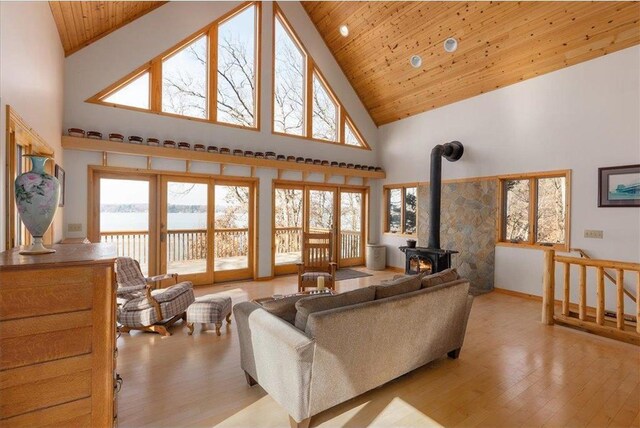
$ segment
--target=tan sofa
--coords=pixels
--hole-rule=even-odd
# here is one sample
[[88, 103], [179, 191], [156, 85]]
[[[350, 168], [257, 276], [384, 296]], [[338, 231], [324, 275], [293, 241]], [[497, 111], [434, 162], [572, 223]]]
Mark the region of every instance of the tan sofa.
[[[295, 322], [303, 331], [292, 324], [291, 310], [278, 310], [283, 319], [254, 302], [244, 302], [234, 306], [234, 314], [238, 325], [241, 350], [241, 364], [250, 385], [257, 383], [288, 411], [292, 426], [308, 426], [311, 417], [327, 409], [386, 383], [429, 362], [448, 354], [452, 358], [457, 358], [462, 345], [473, 298], [469, 294], [469, 282], [464, 278], [438, 285], [415, 289], [415, 278], [412, 286], [395, 286], [404, 293], [386, 297], [392, 289], [385, 286], [370, 287], [330, 297], [308, 297], [293, 303], [297, 309]], [[325, 299], [334, 299], [359, 303], [308, 313], [303, 312], [304, 307], [324, 308], [332, 305]], [[428, 277], [417, 283], [420, 288]], [[302, 315], [308, 315], [305, 325]]]

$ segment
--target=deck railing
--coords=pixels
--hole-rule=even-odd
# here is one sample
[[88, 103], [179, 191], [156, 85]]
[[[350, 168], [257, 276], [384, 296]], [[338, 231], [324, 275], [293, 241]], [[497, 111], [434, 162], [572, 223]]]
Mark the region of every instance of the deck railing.
[[302, 228], [298, 227], [291, 227], [287, 228], [275, 228], [275, 246], [277, 254], [300, 252], [302, 247]]
[[341, 247], [340, 245], [342, 259], [353, 259], [362, 257], [361, 238], [361, 232], [357, 231], [340, 231], [340, 237]]
[[130, 257], [136, 260], [142, 265], [146, 265], [148, 262], [148, 248], [149, 236], [147, 231], [115, 231], [111, 232], [100, 232], [101, 242], [106, 243], [115, 243], [118, 257]]
[[[556, 255], [554, 250], [546, 250], [544, 258], [543, 299], [542, 322], [551, 326], [555, 322], [565, 325], [582, 329], [600, 335], [640, 345], [640, 325], [638, 321], [640, 314], [640, 264], [636, 263], [580, 258]], [[606, 268], [615, 271], [616, 303], [616, 311], [610, 318], [605, 308], [605, 282]], [[624, 299], [626, 291], [624, 287], [625, 273], [635, 281], [635, 294], [633, 298], [635, 306], [635, 316], [625, 316], [625, 304]], [[595, 269], [596, 277], [596, 304], [595, 313], [587, 307], [587, 268]], [[557, 262], [563, 265], [563, 294], [560, 314], [556, 314], [555, 299], [555, 271]], [[576, 266], [578, 273], [578, 303], [571, 302], [571, 266]]]

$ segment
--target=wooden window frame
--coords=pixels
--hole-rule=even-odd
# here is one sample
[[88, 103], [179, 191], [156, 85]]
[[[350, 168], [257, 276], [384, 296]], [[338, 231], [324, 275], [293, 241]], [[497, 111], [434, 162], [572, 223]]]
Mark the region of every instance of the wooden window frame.
[[[309, 141], [336, 145], [356, 149], [367, 150], [371, 149], [352, 119], [348, 115], [345, 108], [336, 95], [334, 91], [295, 31], [290, 24], [282, 10], [277, 3], [273, 3], [273, 14], [272, 27], [274, 30], [274, 35], [272, 45], [272, 75], [271, 128], [274, 135], [304, 139]], [[292, 39], [298, 46], [305, 57], [306, 64], [304, 77], [305, 87], [303, 88], [304, 96], [304, 131], [303, 135], [298, 135], [275, 131], [275, 108], [273, 107], [275, 103], [275, 52], [276, 48], [275, 43], [275, 30], [276, 20], [279, 20]], [[337, 109], [337, 141], [314, 138], [312, 129], [313, 113], [312, 90], [312, 80], [315, 72], [321, 82], [336, 105]], [[344, 131], [346, 119], [348, 120], [351, 127], [362, 145], [358, 146], [349, 145], [345, 144]]]
[[[553, 249], [559, 251], [570, 251], [571, 221], [571, 169], [567, 170], [561, 170], [505, 175], [498, 176], [498, 190], [497, 194], [498, 200], [497, 206], [498, 210], [496, 225], [496, 246], [516, 247], [538, 249]], [[537, 242], [537, 205], [538, 201], [537, 194], [537, 181], [541, 179], [559, 177], [565, 178], [565, 242], [557, 244], [543, 243]], [[525, 241], [514, 242], [505, 240], [504, 235], [506, 228], [506, 193], [505, 182], [514, 180], [529, 180], [529, 239]]]
[[[416, 188], [416, 200], [418, 197], [418, 191], [419, 183], [403, 183], [401, 184], [391, 184], [383, 186], [383, 197], [384, 203], [382, 204], [383, 210], [383, 233], [386, 235], [393, 236], [408, 237], [412, 238], [417, 236], [417, 230], [418, 228], [417, 223], [419, 207], [417, 202], [416, 205], [416, 231], [413, 233], [407, 233], [405, 229], [405, 212], [406, 208], [405, 203], [405, 194], [407, 188]], [[399, 232], [391, 232], [389, 225], [389, 203], [390, 191], [397, 189], [401, 190], [401, 226]]]
[[[84, 102], [112, 107], [207, 123], [255, 131], [259, 131], [261, 126], [260, 119], [261, 70], [262, 8], [261, 1], [250, 1], [242, 4], [191, 35], [96, 94], [89, 98]], [[219, 26], [241, 13], [251, 6], [255, 6], [255, 43], [254, 47], [255, 71], [254, 113], [255, 123], [252, 127], [223, 122], [217, 120], [217, 62], [218, 58], [217, 39]], [[206, 36], [208, 44], [207, 49], [207, 118], [202, 118], [177, 114], [162, 111], [162, 65], [164, 61], [180, 51], [201, 36]], [[116, 92], [141, 75], [149, 71], [149, 109], [142, 108], [107, 102], [103, 100]]]
[[[55, 154], [54, 150], [46, 143], [44, 139], [33, 130], [10, 105], [6, 105], [6, 166], [5, 191], [6, 198], [5, 211], [6, 216], [5, 227], [5, 248], [8, 250], [16, 246], [16, 230], [20, 220], [16, 210], [14, 183], [18, 170], [16, 161], [17, 147], [21, 145], [24, 154], [41, 154], [54, 158]], [[54, 236], [54, 221], [43, 237], [43, 242], [48, 245], [53, 244]], [[55, 161], [46, 162], [45, 169], [49, 174], [54, 175], [54, 169]], [[31, 245], [31, 235], [26, 231], [24, 245]]]

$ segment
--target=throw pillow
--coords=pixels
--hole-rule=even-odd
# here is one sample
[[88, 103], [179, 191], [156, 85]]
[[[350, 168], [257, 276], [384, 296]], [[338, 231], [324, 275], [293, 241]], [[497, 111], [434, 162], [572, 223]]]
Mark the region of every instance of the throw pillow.
[[441, 284], [442, 284], [457, 280], [459, 276], [455, 268], [450, 268], [437, 273], [432, 275], [426, 276], [422, 279], [422, 288], [426, 288]]
[[413, 275], [399, 278], [382, 285], [375, 286], [376, 293], [375, 294], [375, 299], [378, 300], [397, 295], [419, 290], [421, 287], [421, 277], [418, 275]]
[[375, 289], [372, 287], [367, 287], [348, 292], [330, 296], [314, 296], [304, 298], [296, 302], [295, 306], [297, 310], [295, 317], [295, 326], [303, 332], [305, 329], [309, 315], [313, 313], [366, 302], [374, 300], [375, 296]]
[[263, 308], [270, 313], [294, 325], [297, 310], [295, 305], [297, 301], [308, 296], [304, 295], [295, 295], [278, 299], [265, 301], [261, 303]]

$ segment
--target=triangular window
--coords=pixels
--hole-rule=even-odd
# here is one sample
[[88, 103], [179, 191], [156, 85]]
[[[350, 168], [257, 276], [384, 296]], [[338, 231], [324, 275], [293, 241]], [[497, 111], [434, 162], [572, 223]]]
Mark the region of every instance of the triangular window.
[[207, 47], [207, 36], [203, 35], [170, 56], [164, 59], [162, 63], [162, 112], [207, 119], [207, 72], [208, 68]]
[[318, 74], [314, 72], [312, 89], [313, 103], [312, 134], [313, 138], [337, 142], [338, 140], [338, 134], [337, 130], [338, 120], [337, 114], [338, 108]]
[[319, 69], [300, 41], [278, 6], [274, 4], [274, 55], [273, 69], [274, 73], [273, 104], [273, 133], [298, 136], [317, 141], [328, 142], [354, 147], [370, 149], [349, 119], [345, 110]]
[[146, 109], [156, 114], [177, 116], [220, 124], [252, 128], [258, 128], [259, 107], [258, 96], [259, 69], [258, 65], [259, 29], [261, 6], [259, 2], [250, 2], [242, 5], [148, 62], [137, 70], [87, 100], [89, 102], [127, 108]]
[[305, 88], [306, 56], [302, 48], [294, 38], [280, 15], [276, 15], [275, 24], [274, 76], [274, 121], [273, 125], [276, 132], [294, 135], [305, 135]]
[[222, 22], [218, 27], [217, 41], [218, 45], [217, 78], [217, 121], [248, 127], [254, 127], [256, 123], [256, 95], [257, 91], [256, 78], [256, 25], [257, 13], [256, 6], [251, 6]]
[[149, 72], [147, 71], [130, 80], [106, 95], [102, 100], [106, 103], [144, 109], [149, 109], [150, 99], [150, 89]]
[[355, 129], [351, 121], [348, 118], [345, 122], [345, 144], [350, 146], [365, 147], [363, 140]]

